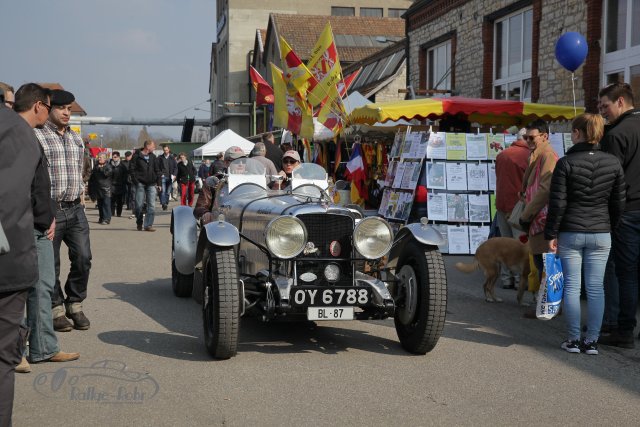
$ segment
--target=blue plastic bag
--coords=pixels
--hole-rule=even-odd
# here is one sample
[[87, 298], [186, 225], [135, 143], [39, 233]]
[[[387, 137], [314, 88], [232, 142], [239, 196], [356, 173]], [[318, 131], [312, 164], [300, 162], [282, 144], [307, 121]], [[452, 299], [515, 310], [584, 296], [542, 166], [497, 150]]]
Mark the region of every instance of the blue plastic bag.
[[553, 253], [543, 253], [544, 271], [542, 277], [541, 285], [536, 306], [536, 318], [543, 320], [550, 320], [558, 313], [562, 299], [564, 283], [561, 260]]

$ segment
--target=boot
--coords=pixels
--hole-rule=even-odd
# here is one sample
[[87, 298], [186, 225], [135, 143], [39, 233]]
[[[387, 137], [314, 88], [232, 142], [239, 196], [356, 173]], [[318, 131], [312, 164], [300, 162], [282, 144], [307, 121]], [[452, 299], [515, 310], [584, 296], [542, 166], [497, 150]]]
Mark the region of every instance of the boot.
[[31, 372], [31, 369], [29, 364], [26, 358], [22, 357], [20, 364], [19, 364], [14, 368], [16, 373], [27, 373]]

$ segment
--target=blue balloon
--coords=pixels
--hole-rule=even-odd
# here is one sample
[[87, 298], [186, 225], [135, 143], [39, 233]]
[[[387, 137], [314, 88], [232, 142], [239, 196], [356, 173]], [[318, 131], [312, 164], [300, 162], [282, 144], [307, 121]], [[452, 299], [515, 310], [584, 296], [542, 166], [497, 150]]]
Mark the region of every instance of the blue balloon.
[[586, 58], [588, 51], [587, 43], [584, 37], [578, 32], [568, 32], [559, 37], [555, 47], [555, 55], [558, 62], [566, 69], [573, 72], [583, 63]]

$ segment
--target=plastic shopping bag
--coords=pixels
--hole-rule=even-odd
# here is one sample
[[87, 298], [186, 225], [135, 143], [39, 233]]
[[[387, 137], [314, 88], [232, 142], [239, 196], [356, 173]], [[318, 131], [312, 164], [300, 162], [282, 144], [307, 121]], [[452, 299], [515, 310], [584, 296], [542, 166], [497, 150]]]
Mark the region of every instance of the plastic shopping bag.
[[559, 311], [563, 293], [563, 285], [564, 283], [561, 260], [553, 253], [543, 253], [544, 268], [536, 309], [536, 318], [543, 320], [551, 320]]

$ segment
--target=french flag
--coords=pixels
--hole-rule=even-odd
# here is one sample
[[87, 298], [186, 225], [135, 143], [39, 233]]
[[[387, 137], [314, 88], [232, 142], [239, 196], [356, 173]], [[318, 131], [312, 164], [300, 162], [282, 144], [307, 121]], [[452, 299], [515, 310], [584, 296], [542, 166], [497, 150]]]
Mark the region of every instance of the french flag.
[[365, 163], [360, 143], [354, 143], [351, 156], [346, 166], [345, 177], [347, 180], [351, 181], [351, 194], [352, 202], [360, 205], [363, 201], [368, 199], [368, 193], [366, 183], [366, 176]]

